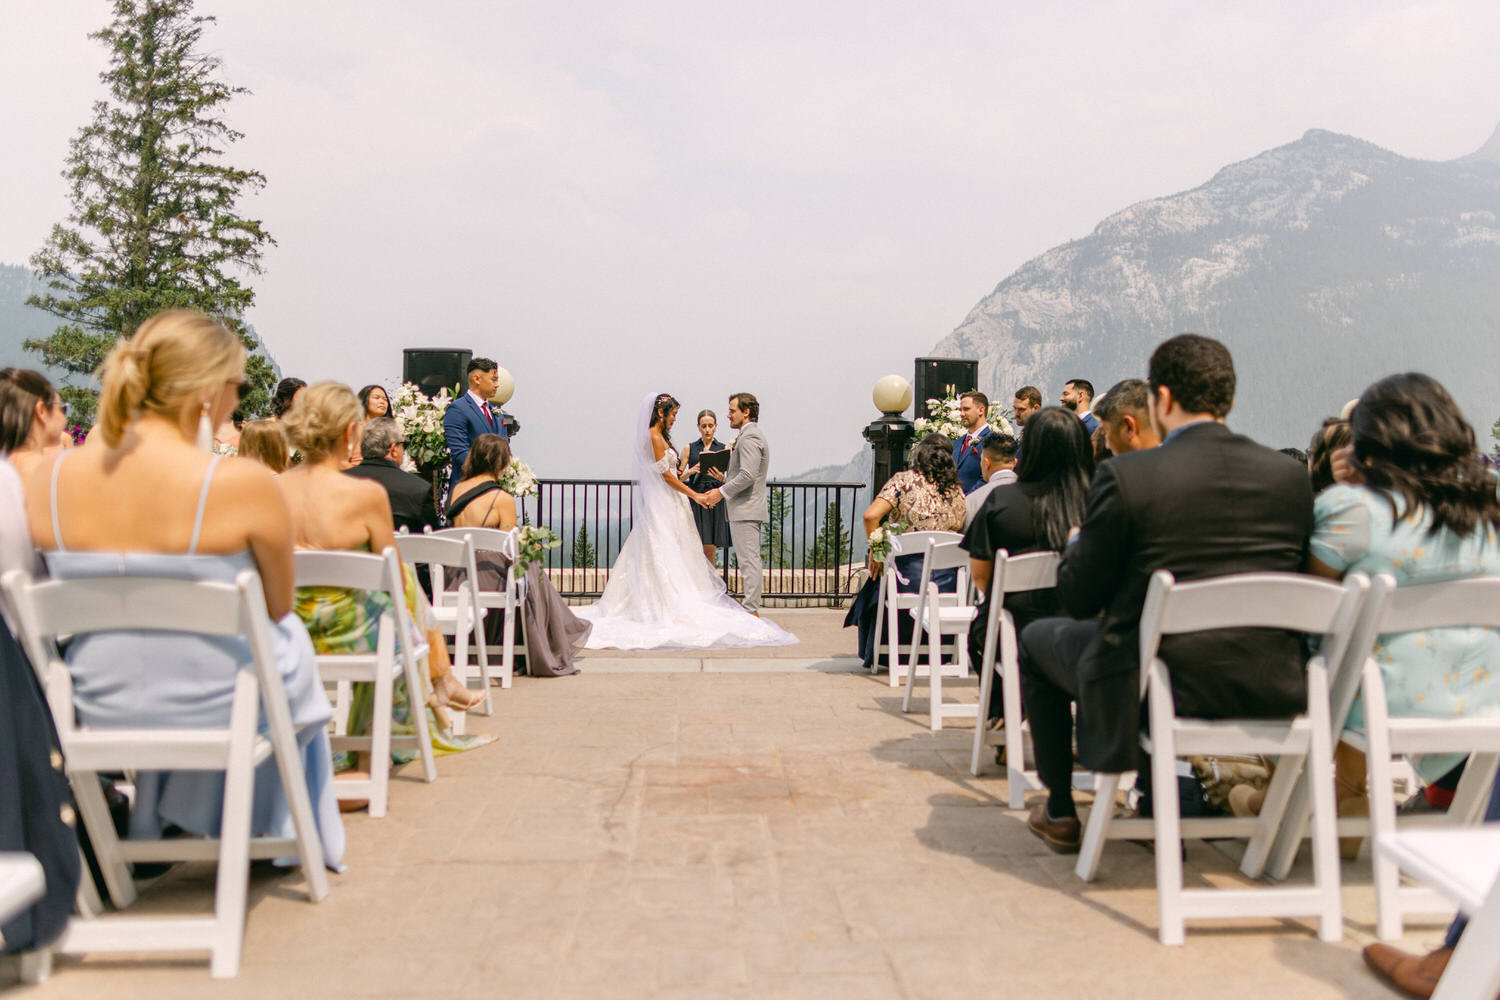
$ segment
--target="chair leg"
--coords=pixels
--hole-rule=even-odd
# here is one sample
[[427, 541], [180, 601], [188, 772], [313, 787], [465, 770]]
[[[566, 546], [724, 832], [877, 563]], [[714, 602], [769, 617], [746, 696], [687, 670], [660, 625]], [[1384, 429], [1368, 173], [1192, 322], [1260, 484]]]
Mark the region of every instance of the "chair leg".
[[1292, 822], [1300, 824], [1291, 843], [1291, 852], [1294, 856], [1309, 814], [1306, 809], [1295, 810], [1291, 808], [1292, 795], [1306, 796], [1306, 781], [1303, 776], [1304, 758], [1283, 755], [1277, 762], [1275, 772], [1268, 787], [1259, 817], [1257, 831], [1250, 839], [1240, 866], [1242, 873], [1251, 878], [1259, 878], [1263, 873], [1285, 827]]
[[393, 680], [389, 662], [383, 660], [378, 663], [374, 682], [371, 735], [371, 743], [368, 763], [371, 788], [367, 813], [374, 819], [386, 816], [388, 801], [388, 790], [391, 765], [391, 748], [393, 705]]
[[257, 680], [248, 670], [238, 674], [231, 714], [229, 755], [225, 776], [215, 896], [215, 926], [210, 965], [211, 977], [218, 979], [235, 977], [239, 969], [243, 940], [249, 869], [249, 845], [254, 777], [252, 756], [259, 702]]
[[42, 983], [50, 977], [52, 965], [52, 953], [51, 948], [44, 948], [34, 951], [22, 952], [19, 957], [19, 973], [20, 981], [24, 984], [33, 985]]
[[[885, 599], [884, 580], [878, 580], [876, 586], [877, 600], [876, 615], [872, 637], [872, 652], [869, 670], [871, 674], [877, 673], [879, 668], [879, 660], [882, 643], [881, 635], [884, 626], [885, 610]], [[887, 653], [888, 659], [888, 672], [895, 673], [889, 670], [889, 653]]]
[[[70, 781], [80, 816], [89, 835], [105, 884], [105, 890], [116, 908], [125, 908], [135, 901], [136, 894], [129, 868], [119, 855], [119, 841], [96, 772], [77, 772], [70, 775]], [[86, 876], [89, 870], [86, 864], [83, 869]]]
[[413, 722], [425, 781], [432, 782], [437, 778], [436, 766], [426, 708], [422, 697], [423, 687], [417, 658], [404, 650], [401, 655], [405, 681], [408, 689], [409, 712]]
[[[1373, 839], [1395, 832], [1396, 819], [1391, 770], [1391, 755], [1387, 725], [1388, 711], [1378, 665], [1371, 659], [1365, 666], [1363, 697], [1367, 726], [1367, 776], [1371, 834]], [[1380, 851], [1371, 851], [1377, 908], [1376, 935], [1384, 941], [1401, 938], [1403, 922], [1399, 894], [1400, 875], [1396, 864]]]
[[1307, 762], [1308, 787], [1312, 814], [1314, 884], [1322, 899], [1322, 909], [1319, 915], [1319, 938], [1326, 942], [1336, 942], [1342, 939], [1342, 924], [1340, 872], [1336, 825], [1336, 802], [1327, 670], [1316, 663], [1309, 671], [1309, 706], [1310, 744]]
[[[1001, 676], [1009, 793], [1009, 808], [1024, 809], [1027, 780], [1025, 769], [1022, 700], [1020, 688], [1018, 651], [1016, 635], [1008, 618], [1004, 623], [1001, 638], [1003, 671]], [[1109, 793], [1112, 801], [1114, 793], [1114, 785]]]
[[1105, 773], [1096, 775], [1094, 803], [1090, 810], [1074, 872], [1082, 881], [1091, 882], [1096, 876], [1103, 848], [1114, 809], [1115, 797], [1123, 775]]
[[986, 669], [982, 661], [980, 665], [979, 705], [972, 745], [970, 768], [971, 776], [980, 776], [984, 768], [983, 761], [984, 752], [988, 747], [988, 708], [994, 683], [995, 667]]
[[929, 704], [930, 730], [934, 732], [942, 731], [943, 725], [942, 707], [943, 703], [942, 634], [940, 629], [935, 628], [928, 631], [929, 645]]
[[502, 628], [503, 644], [501, 656], [501, 681], [502, 689], [508, 689], [512, 687], [514, 668], [514, 647], [515, 617], [523, 612], [520, 604], [513, 602], [508, 607], [501, 609], [492, 609], [498, 613], [503, 613], [505, 617]]
[[1449, 811], [1449, 821], [1457, 825], [1474, 825], [1481, 822], [1494, 784], [1496, 767], [1500, 760], [1500, 755], [1489, 753], [1475, 753], [1470, 756], [1455, 792]]
[[1175, 763], [1174, 714], [1171, 696], [1159, 671], [1154, 670], [1148, 691], [1152, 744], [1151, 759], [1153, 822], [1159, 918], [1159, 940], [1163, 945], [1178, 946], [1185, 942], [1185, 919], [1182, 906], [1182, 839]]
[[[913, 641], [906, 663], [905, 692], [902, 704], [902, 713], [909, 713], [916, 679], [918, 664], [917, 651], [919, 647], [921, 627], [920, 614], [920, 607], [913, 615], [914, 621], [913, 628], [914, 632]], [[932, 674], [929, 670], [928, 681], [930, 687], [932, 679]]]

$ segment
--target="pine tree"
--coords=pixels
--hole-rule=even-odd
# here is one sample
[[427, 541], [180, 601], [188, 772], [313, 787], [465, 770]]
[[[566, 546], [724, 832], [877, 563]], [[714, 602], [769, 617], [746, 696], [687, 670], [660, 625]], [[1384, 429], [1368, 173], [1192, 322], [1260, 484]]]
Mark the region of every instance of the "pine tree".
[[571, 553], [571, 567], [576, 568], [592, 568], [596, 566], [597, 558], [595, 548], [590, 538], [586, 524], [581, 524], [574, 538]]
[[[71, 376], [91, 376], [118, 338], [130, 335], [144, 319], [168, 307], [195, 308], [222, 320], [253, 352], [246, 369], [252, 390], [243, 407], [253, 416], [268, 407], [274, 367], [242, 320], [255, 294], [231, 272], [261, 273], [262, 248], [275, 243], [258, 222], [235, 214], [239, 196], [265, 186], [263, 174], [223, 164], [224, 149], [243, 137], [222, 119], [226, 102], [246, 90], [218, 80], [219, 60], [198, 49], [204, 27], [215, 19], [192, 14], [192, 0], [115, 0], [113, 22], [90, 36], [110, 49], [109, 67], [100, 75], [108, 95], [93, 106], [93, 117], [72, 140], [63, 175], [70, 183], [71, 212], [30, 261], [51, 290], [28, 298], [28, 303], [61, 319], [53, 335], [24, 345]], [[59, 387], [82, 423], [91, 421], [98, 393], [88, 384]]]
[[806, 567], [816, 569], [837, 569], [852, 557], [852, 541], [838, 501], [834, 500], [828, 504], [824, 517], [808, 553]]
[[789, 553], [783, 551], [782, 541], [785, 531], [785, 521], [790, 511], [789, 491], [772, 486], [768, 490], [768, 516], [762, 535], [762, 565], [769, 568], [784, 568], [788, 563]]

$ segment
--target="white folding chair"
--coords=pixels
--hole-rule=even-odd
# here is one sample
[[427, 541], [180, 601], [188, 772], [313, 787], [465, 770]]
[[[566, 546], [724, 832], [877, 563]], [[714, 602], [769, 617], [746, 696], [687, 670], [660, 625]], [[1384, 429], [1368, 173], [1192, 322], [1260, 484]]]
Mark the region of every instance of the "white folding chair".
[[[982, 775], [984, 750], [997, 745], [1005, 745], [1009, 809], [1024, 808], [1026, 791], [1043, 789], [1035, 770], [1026, 770], [1024, 760], [1024, 724], [1019, 677], [1019, 645], [1013, 617], [1003, 606], [1004, 595], [1055, 587], [1060, 555], [1054, 552], [1040, 552], [1011, 556], [1003, 549], [995, 553], [993, 577], [986, 606], [987, 626], [981, 661], [979, 665], [981, 719], [986, 715], [997, 676], [1002, 688], [1004, 729], [1001, 733], [992, 733], [984, 724], [976, 725], [972, 746], [970, 772], [975, 776]], [[1074, 775], [1075, 788], [1087, 790], [1093, 788], [1093, 775], [1079, 770]]]
[[[42, 897], [45, 891], [45, 872], [35, 856], [25, 852], [0, 852], [0, 925], [8, 923]], [[43, 948], [35, 951], [23, 952], [20, 957], [20, 976], [23, 983], [34, 984], [45, 980], [50, 970], [50, 950]]]
[[[881, 653], [887, 656], [889, 686], [893, 688], [901, 685], [909, 668], [909, 660], [903, 659], [899, 636], [900, 612], [914, 613], [921, 602], [921, 593], [904, 593], [899, 590], [895, 559], [899, 555], [924, 554], [928, 540], [957, 542], [962, 537], [960, 533], [941, 531], [921, 531], [892, 536], [890, 554], [878, 583], [876, 617], [871, 672], [878, 672]], [[959, 665], [954, 663], [946, 667], [951, 676], [959, 676]], [[944, 602], [957, 603], [960, 595], [943, 594]]]
[[[514, 571], [518, 550], [515, 532], [489, 528], [466, 528], [454, 527], [431, 532], [436, 537], [469, 538], [475, 551], [495, 551], [506, 555], [511, 561], [501, 591], [478, 589], [480, 607], [503, 614], [502, 643], [498, 646], [485, 642], [486, 657], [499, 655], [501, 687], [505, 690], [513, 686], [516, 624], [524, 609], [527, 577]], [[530, 665], [529, 635], [522, 629], [522, 651]]]
[[1376, 835], [1375, 852], [1427, 882], [1468, 915], [1470, 919], [1438, 983], [1432, 1000], [1491, 1000], [1500, 993], [1500, 952], [1494, 945], [1500, 938], [1500, 824], [1488, 824], [1473, 829], [1392, 831]]
[[[415, 748], [421, 758], [425, 781], [436, 781], [437, 771], [428, 727], [418, 658], [427, 647], [417, 648], [413, 642], [399, 559], [395, 549], [388, 546], [380, 555], [339, 551], [298, 551], [295, 555], [295, 583], [297, 587], [327, 587], [387, 594], [393, 608], [382, 614], [374, 653], [318, 654], [317, 660], [322, 681], [344, 690], [352, 683], [365, 682], [373, 685], [372, 723], [370, 736], [335, 734], [331, 739], [334, 749], [364, 751], [370, 760], [368, 780], [340, 780], [336, 786], [339, 799], [369, 799], [368, 813], [377, 819], [387, 812], [392, 747]], [[398, 676], [405, 677], [415, 735], [392, 736], [393, 684]]]
[[[472, 638], [476, 657], [480, 689], [488, 694], [491, 680], [484, 633], [485, 609], [480, 605], [473, 543], [466, 539], [439, 537], [429, 533], [418, 535], [396, 534], [397, 547], [402, 558], [416, 565], [425, 565], [429, 568], [432, 590], [431, 614], [433, 624], [445, 635], [454, 637], [452, 668], [455, 677], [468, 688], [474, 678], [470, 671], [469, 646]], [[444, 570], [456, 568], [466, 570], [466, 581], [459, 589], [450, 591], [445, 588]], [[461, 736], [465, 731], [466, 713], [456, 710], [452, 715], [454, 733]], [[490, 715], [494, 712], [491, 700], [487, 698], [482, 704], [482, 714]]]
[[[1392, 758], [1421, 753], [1466, 753], [1471, 755], [1450, 807], [1446, 812], [1400, 817], [1400, 827], [1473, 825], [1481, 819], [1500, 759], [1500, 717], [1390, 717], [1383, 675], [1372, 653], [1380, 635], [1426, 629], [1477, 626], [1500, 628], [1500, 578], [1473, 578], [1399, 588], [1390, 574], [1376, 575], [1333, 687], [1331, 725], [1337, 738], [1366, 753], [1370, 816], [1339, 819], [1338, 830], [1342, 836], [1392, 834], [1398, 827]], [[1405, 913], [1445, 913], [1452, 908], [1441, 893], [1424, 885], [1402, 885], [1396, 864], [1383, 854], [1371, 852], [1377, 907], [1377, 937], [1388, 940], [1402, 937]], [[1289, 872], [1306, 823], [1305, 814], [1292, 807], [1266, 863], [1270, 876], [1282, 879]], [[1362, 697], [1366, 724], [1363, 733], [1344, 725], [1357, 693]]]
[[[1338, 941], [1342, 935], [1339, 872], [1335, 826], [1327, 662], [1342, 657], [1368, 584], [1363, 578], [1350, 578], [1342, 586], [1296, 573], [1250, 573], [1179, 584], [1164, 570], [1152, 575], [1140, 622], [1141, 695], [1148, 704], [1150, 733], [1141, 735], [1141, 747], [1150, 754], [1153, 810], [1152, 819], [1112, 820], [1121, 774], [1097, 774], [1095, 801], [1089, 814], [1075, 873], [1086, 882], [1095, 878], [1105, 838], [1154, 838], [1161, 944], [1182, 945], [1187, 917], [1318, 916], [1320, 939]], [[1207, 630], [1248, 627], [1286, 629], [1322, 636], [1321, 652], [1308, 661], [1308, 712], [1291, 720], [1181, 718], [1176, 715], [1168, 668], [1158, 655], [1162, 636]], [[1313, 828], [1313, 886], [1242, 889], [1183, 889], [1181, 846], [1185, 837], [1250, 837], [1270, 841], [1304, 760], [1311, 775], [1307, 785]], [[1182, 755], [1221, 753], [1265, 754], [1282, 758], [1260, 817], [1182, 818], [1178, 801], [1176, 759]]]
[[[117, 906], [126, 907], [136, 895], [126, 862], [217, 861], [215, 905], [212, 917], [74, 919], [55, 948], [62, 953], [165, 951], [210, 951], [212, 977], [227, 978], [237, 974], [242, 948], [250, 860], [299, 856], [311, 901], [321, 900], [329, 891], [322, 852], [290, 711], [278, 668], [259, 575], [245, 570], [234, 584], [139, 577], [114, 577], [33, 583], [25, 572], [11, 570], [0, 581], [16, 613], [21, 640], [43, 680], [73, 791], [109, 892]], [[129, 629], [248, 638], [253, 661], [237, 673], [229, 722], [225, 728], [138, 729], [82, 727], [75, 723], [71, 678], [55, 644], [58, 637]], [[225, 772], [220, 838], [121, 841], [117, 836], [97, 777], [98, 773], [122, 771], [203, 770]], [[250, 837], [254, 772], [268, 758], [274, 759], [295, 827], [294, 839]], [[267, 732], [257, 730], [263, 712]], [[149, 675], [137, 681], [149, 687]]]
[[[944, 639], [951, 639], [954, 647], [953, 663], [957, 666], [957, 676], [964, 677], [969, 674], [968, 633], [978, 609], [969, 601], [969, 554], [958, 546], [958, 539], [940, 540], [929, 537], [924, 547], [917, 606], [913, 614], [914, 625], [902, 710], [909, 713], [916, 678], [920, 672], [928, 678], [930, 730], [941, 731], [944, 718], [974, 718], [978, 727], [983, 728], [982, 713], [976, 704], [944, 702], [942, 690], [944, 669], [941, 646]], [[944, 595], [932, 581], [934, 570], [957, 570], [956, 594]], [[918, 659], [924, 635], [928, 638], [926, 670], [922, 672]]]

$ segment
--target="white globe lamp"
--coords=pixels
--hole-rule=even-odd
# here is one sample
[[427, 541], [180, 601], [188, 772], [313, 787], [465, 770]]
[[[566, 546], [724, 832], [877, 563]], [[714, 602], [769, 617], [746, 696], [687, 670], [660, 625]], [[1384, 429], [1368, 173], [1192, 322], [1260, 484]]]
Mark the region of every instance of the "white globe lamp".
[[514, 378], [508, 370], [502, 367], [498, 367], [496, 373], [498, 380], [497, 389], [489, 401], [494, 405], [502, 407], [512, 399], [515, 389]]
[[912, 389], [910, 383], [899, 375], [891, 374], [881, 378], [875, 383], [872, 395], [873, 401], [878, 410], [884, 414], [899, 414], [905, 411], [912, 401]]

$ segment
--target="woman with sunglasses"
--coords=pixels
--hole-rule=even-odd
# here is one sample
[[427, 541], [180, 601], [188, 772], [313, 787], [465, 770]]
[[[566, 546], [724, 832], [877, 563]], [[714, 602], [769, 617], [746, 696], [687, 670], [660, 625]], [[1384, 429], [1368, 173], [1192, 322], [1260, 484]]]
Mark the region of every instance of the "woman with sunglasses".
[[0, 448], [24, 481], [43, 457], [49, 454], [55, 455], [64, 444], [67, 427], [68, 407], [48, 380], [38, 372], [17, 368], [0, 368]]

